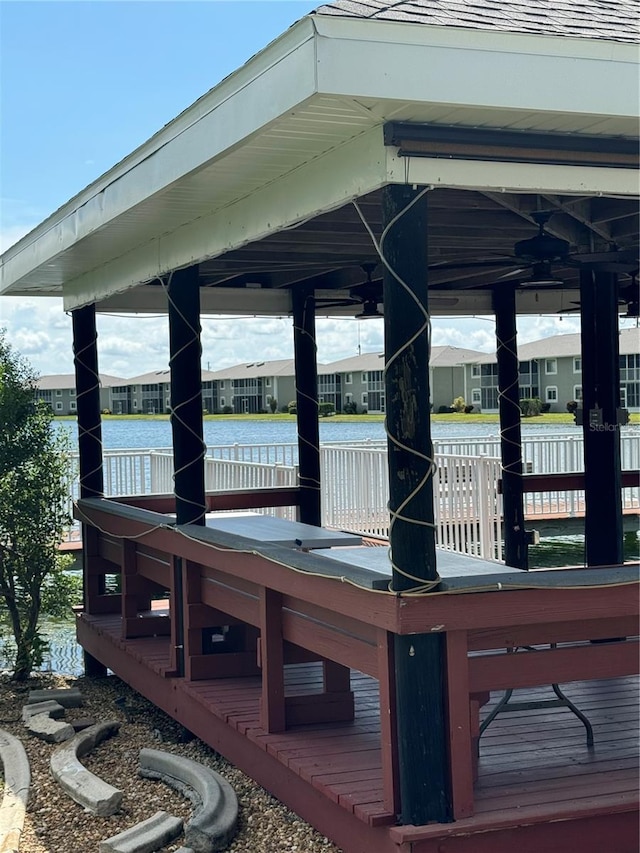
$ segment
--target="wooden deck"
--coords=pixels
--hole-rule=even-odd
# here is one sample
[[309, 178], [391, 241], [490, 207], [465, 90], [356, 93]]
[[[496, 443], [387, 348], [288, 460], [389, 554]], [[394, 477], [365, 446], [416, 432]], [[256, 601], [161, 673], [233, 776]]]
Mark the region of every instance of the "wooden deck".
[[[638, 619], [637, 566], [521, 573], [461, 556], [439, 562], [442, 579], [437, 593], [398, 595], [376, 587], [381, 574], [349, 557], [358, 549], [336, 549], [339, 560], [191, 525], [175, 528], [159, 513], [98, 499], [84, 499], [77, 506], [85, 526], [85, 605], [77, 620], [78, 640], [88, 653], [238, 766], [349, 853], [530, 853], [542, 851], [636, 853], [638, 809]], [[444, 696], [436, 711], [444, 721], [451, 821], [414, 826], [402, 820], [402, 784], [399, 776], [401, 709], [395, 702], [394, 653], [424, 642], [438, 643], [443, 660]], [[549, 706], [499, 715], [478, 740], [480, 720], [503, 689], [512, 688], [552, 700], [551, 682], [561, 683], [595, 728], [595, 747], [588, 749], [583, 725], [568, 709]], [[410, 716], [418, 734], [430, 721]], [[413, 676], [419, 679], [426, 670], [418, 656]], [[149, 609], [153, 597], [165, 600], [160, 609]], [[119, 575], [121, 592], [108, 592]], [[380, 548], [362, 548], [373, 560]]]
[[[636, 853], [639, 841], [637, 829], [639, 738], [639, 695], [637, 678], [627, 677], [565, 684], [565, 692], [589, 718], [594, 728], [595, 747], [587, 749], [584, 726], [566, 709], [518, 711], [498, 715], [481, 739], [478, 778], [475, 787], [475, 816], [451, 823], [424, 827], [400, 827], [384, 808], [378, 685], [375, 679], [353, 671], [350, 682], [355, 695], [355, 720], [293, 727], [271, 735], [262, 728], [260, 713], [261, 679], [257, 677], [214, 679], [192, 682], [162, 677], [170, 666], [169, 637], [122, 639], [120, 617], [80, 615], [78, 625], [79, 641], [131, 684], [264, 785], [347, 850], [365, 853], [459, 851], [562, 851]], [[286, 692], [297, 695], [320, 691], [323, 675], [319, 663], [286, 666]], [[544, 699], [552, 695], [549, 687], [519, 692], [518, 699]], [[346, 846], [353, 834], [360, 834], [367, 846]], [[492, 702], [483, 709], [486, 715], [500, 694], [494, 694]], [[348, 827], [357, 821], [357, 830]]]

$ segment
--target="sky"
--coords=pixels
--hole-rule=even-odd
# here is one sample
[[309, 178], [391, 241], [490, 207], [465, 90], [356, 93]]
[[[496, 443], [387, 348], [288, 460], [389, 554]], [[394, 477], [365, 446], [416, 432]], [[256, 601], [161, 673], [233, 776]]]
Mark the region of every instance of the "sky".
[[[3, 251], [143, 142], [221, 80], [320, 3], [285, 0], [124, 0], [60, 2], [56, 0], [0, 0], [0, 247]], [[0, 323], [11, 345], [42, 375], [73, 372], [71, 318], [64, 313], [61, 298], [0, 297]], [[264, 360], [293, 357], [292, 322], [287, 318], [202, 318], [203, 367], [213, 370], [254, 359], [257, 351]], [[168, 326], [166, 318], [98, 316], [98, 352], [100, 372], [125, 378], [168, 367]], [[347, 318], [317, 320], [318, 360], [323, 363], [383, 348], [382, 320], [362, 322]], [[488, 351], [495, 348], [494, 324], [490, 317], [460, 320], [434, 318], [431, 343]], [[576, 317], [544, 317], [520, 320], [518, 341], [525, 342], [556, 334], [580, 331]]]

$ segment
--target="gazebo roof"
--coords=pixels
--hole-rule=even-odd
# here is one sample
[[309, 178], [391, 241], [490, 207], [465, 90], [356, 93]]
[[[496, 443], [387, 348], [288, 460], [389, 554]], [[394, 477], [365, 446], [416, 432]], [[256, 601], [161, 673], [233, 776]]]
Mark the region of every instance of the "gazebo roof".
[[[638, 245], [637, 178], [634, 171], [637, 145], [638, 55], [634, 41], [634, 5], [627, 2], [506, 3], [482, 2], [416, 0], [412, 3], [346, 2], [339, 0], [302, 19], [3, 254], [0, 295], [63, 295], [66, 310], [93, 303], [102, 311], [159, 311], [167, 305], [162, 285], [172, 270], [199, 263], [202, 313], [288, 314], [292, 288], [304, 282], [316, 287], [319, 314], [359, 313], [368, 274], [375, 282], [382, 274], [374, 239], [381, 234], [380, 189], [391, 182], [430, 186], [429, 230], [431, 311], [443, 314], [471, 314], [491, 310], [490, 284], [518, 265], [513, 245], [536, 234], [535, 213], [541, 209], [555, 210], [546, 230], [568, 242], [570, 254], [620, 249], [632, 252], [621, 273], [628, 276]], [[578, 267], [556, 262], [551, 273], [563, 286], [519, 286], [517, 307], [520, 314], [560, 310], [576, 299]], [[482, 267], [449, 269], [449, 264], [480, 260]], [[532, 260], [526, 259], [521, 277], [528, 279]]]

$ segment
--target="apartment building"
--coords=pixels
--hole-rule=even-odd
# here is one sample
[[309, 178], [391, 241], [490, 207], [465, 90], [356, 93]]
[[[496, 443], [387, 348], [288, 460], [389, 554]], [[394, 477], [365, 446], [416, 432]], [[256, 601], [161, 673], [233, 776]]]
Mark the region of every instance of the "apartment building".
[[[550, 412], [565, 412], [567, 401], [582, 401], [582, 363], [580, 334], [567, 334], [545, 338], [518, 346], [520, 385], [520, 399], [538, 397], [543, 403], [548, 403]], [[635, 412], [640, 411], [640, 333], [637, 328], [621, 330], [619, 334], [621, 406]], [[496, 353], [483, 355], [467, 366], [466, 384], [469, 389], [469, 402], [486, 413], [498, 411], [498, 387]]]
[[[49, 404], [54, 414], [58, 416], [75, 415], [77, 411], [77, 405], [75, 381], [75, 374], [54, 374], [40, 377], [36, 383], [36, 399], [42, 400]], [[111, 411], [111, 397], [113, 388], [120, 384], [128, 381], [121, 378], [99, 373], [100, 391], [100, 404], [103, 411]]]

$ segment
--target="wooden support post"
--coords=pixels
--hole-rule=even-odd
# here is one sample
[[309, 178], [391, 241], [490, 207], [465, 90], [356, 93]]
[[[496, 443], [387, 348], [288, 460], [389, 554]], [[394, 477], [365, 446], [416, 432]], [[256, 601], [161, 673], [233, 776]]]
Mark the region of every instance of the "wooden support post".
[[174, 473], [177, 524], [204, 524], [206, 509], [204, 482], [204, 463], [205, 447], [203, 437], [201, 377], [200, 308], [198, 266], [193, 266], [173, 273], [167, 289], [170, 340], [171, 400], [171, 421], [173, 441]]
[[[79, 487], [80, 497], [103, 497], [103, 473], [100, 393], [95, 306], [92, 304], [72, 311], [73, 346], [75, 374], [80, 478]], [[97, 556], [97, 531], [82, 523], [84, 608], [89, 613], [93, 612], [100, 596], [105, 592], [104, 575], [91, 575], [91, 560]], [[107, 668], [95, 658], [85, 652], [84, 657], [85, 675], [106, 677]]]
[[493, 295], [493, 303], [496, 321], [497, 362], [499, 391], [498, 396], [499, 407], [503, 505], [504, 511], [504, 555], [506, 565], [524, 569], [528, 568], [528, 555], [525, 529], [522, 472], [521, 411], [519, 401], [519, 364], [516, 339], [515, 287], [509, 284], [496, 286]]
[[103, 497], [103, 480], [100, 391], [100, 382], [98, 368], [97, 341], [95, 306], [92, 304], [72, 311], [73, 346], [75, 373], [80, 477], [80, 497]]
[[474, 812], [473, 782], [474, 778], [474, 756], [472, 746], [469, 686], [467, 631], [451, 631], [446, 633], [447, 690], [448, 708], [450, 762], [452, 777], [452, 796], [453, 816], [456, 820], [472, 816]]
[[260, 593], [260, 632], [262, 682], [261, 705], [261, 724], [266, 732], [283, 732], [286, 727], [286, 720], [284, 686], [284, 665], [282, 627], [282, 594], [261, 586]]
[[378, 663], [378, 677], [380, 693], [381, 759], [382, 769], [383, 799], [385, 809], [395, 815], [400, 813], [400, 796], [397, 718], [395, 702], [394, 639], [394, 635], [382, 629], [378, 629], [377, 655]]
[[587, 566], [620, 564], [624, 560], [620, 440], [618, 412], [620, 404], [620, 384], [617, 289], [616, 274], [597, 270], [584, 269], [580, 277], [581, 304], [582, 379], [585, 486], [585, 541]]
[[294, 332], [295, 369], [300, 495], [299, 517], [301, 522], [319, 526], [321, 521], [320, 465], [317, 378], [317, 359], [315, 329], [315, 301], [312, 290], [293, 287], [292, 292]]
[[[400, 591], [418, 588], [437, 580], [433, 496], [433, 448], [431, 438], [429, 406], [429, 334], [427, 268], [427, 195], [408, 186], [391, 185], [384, 188], [382, 197], [384, 230], [380, 248], [386, 261], [383, 282], [384, 305], [386, 422], [388, 434], [389, 496], [393, 589]], [[444, 650], [441, 635], [399, 635], [394, 640], [402, 823], [413, 824], [451, 821], [451, 812], [444, 688]]]
[[[170, 342], [171, 394], [171, 420], [173, 440], [174, 472], [174, 486], [177, 525], [190, 524], [204, 525], [206, 509], [204, 481], [204, 458], [206, 450], [203, 438], [200, 321], [199, 269], [197, 265], [173, 272], [167, 289]], [[184, 646], [182, 560], [174, 556], [173, 563], [171, 598], [171, 619], [172, 661], [175, 665], [175, 675], [184, 676]]]

